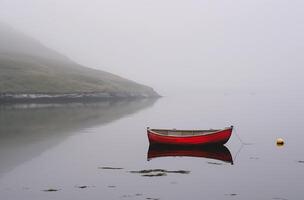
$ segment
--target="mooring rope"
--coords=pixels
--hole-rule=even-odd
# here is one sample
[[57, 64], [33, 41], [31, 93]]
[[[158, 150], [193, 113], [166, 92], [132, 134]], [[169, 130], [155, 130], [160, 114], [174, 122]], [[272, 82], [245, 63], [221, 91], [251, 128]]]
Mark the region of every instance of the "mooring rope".
[[234, 133], [237, 137], [241, 143], [241, 147], [239, 149], [236, 153], [233, 159], [234, 160], [234, 164], [235, 162], [237, 157], [245, 145], [250, 145], [253, 143], [247, 143], [242, 140], [238, 133], [235, 129], [234, 127]]
[[245, 145], [250, 145], [253, 143], [247, 143], [242, 140], [238, 133], [238, 131], [236, 131], [235, 127], [234, 129], [234, 133], [242, 144]]

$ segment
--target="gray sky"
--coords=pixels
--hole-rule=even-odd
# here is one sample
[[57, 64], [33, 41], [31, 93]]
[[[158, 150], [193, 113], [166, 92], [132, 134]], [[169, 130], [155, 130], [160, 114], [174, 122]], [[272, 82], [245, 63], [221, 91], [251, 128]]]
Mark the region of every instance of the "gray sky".
[[165, 95], [175, 91], [186, 91], [193, 90], [201, 92], [216, 90], [221, 91], [245, 91], [254, 92], [272, 90], [300, 90], [303, 83], [302, 79], [304, 58], [304, 0], [236, 0], [232, 1], [208, 0], [93, 0], [0, 0], [0, 20], [9, 24], [36, 38], [46, 45], [66, 55], [72, 59], [87, 66], [102, 69], [151, 86], [161, 93]]

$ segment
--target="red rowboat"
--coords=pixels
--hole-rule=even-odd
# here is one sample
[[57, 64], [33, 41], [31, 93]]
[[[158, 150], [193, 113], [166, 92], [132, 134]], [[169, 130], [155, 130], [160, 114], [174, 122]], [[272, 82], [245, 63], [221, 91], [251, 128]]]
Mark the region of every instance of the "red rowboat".
[[218, 160], [226, 162], [233, 164], [233, 160], [230, 152], [228, 148], [223, 145], [201, 146], [196, 145], [192, 146], [170, 145], [161, 145], [153, 144], [149, 146], [149, 151], [148, 149], [147, 157], [148, 161], [149, 161], [155, 158], [164, 157], [190, 157], [205, 158]]
[[147, 132], [150, 144], [159, 144], [182, 145], [205, 145], [224, 144], [228, 141], [232, 133], [233, 127], [233, 126], [227, 128], [219, 130], [209, 129], [211, 130], [187, 130], [165, 129], [153, 129], [147, 128]]

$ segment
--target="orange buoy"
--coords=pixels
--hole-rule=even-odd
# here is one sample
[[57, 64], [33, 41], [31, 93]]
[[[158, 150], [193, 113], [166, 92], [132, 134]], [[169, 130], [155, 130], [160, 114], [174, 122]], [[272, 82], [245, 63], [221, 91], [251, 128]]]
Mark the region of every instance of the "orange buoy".
[[281, 138], [277, 138], [276, 142], [277, 146], [283, 146], [284, 144], [284, 140]]

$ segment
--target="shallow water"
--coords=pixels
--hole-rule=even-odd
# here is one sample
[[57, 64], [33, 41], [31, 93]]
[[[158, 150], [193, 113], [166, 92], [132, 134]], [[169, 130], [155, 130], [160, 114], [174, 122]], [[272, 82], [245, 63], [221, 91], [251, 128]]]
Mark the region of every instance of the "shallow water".
[[[42, 199], [183, 199], [299, 199], [304, 196], [302, 189], [304, 184], [304, 159], [303, 134], [304, 98], [297, 94], [254, 94], [217, 94], [175, 98], [167, 97], [158, 100], [122, 101], [81, 104], [21, 104], [0, 106], [0, 199], [10, 200], [19, 199], [27, 200]], [[149, 147], [145, 127], [161, 128], [202, 129], [227, 127], [231, 125], [236, 127], [225, 149], [215, 150], [192, 150], [182, 151], [174, 149], [170, 151]], [[277, 147], [275, 143], [277, 137], [285, 138], [285, 146]], [[231, 155], [232, 161], [222, 158]], [[155, 157], [151, 158], [152, 153]]]

